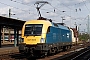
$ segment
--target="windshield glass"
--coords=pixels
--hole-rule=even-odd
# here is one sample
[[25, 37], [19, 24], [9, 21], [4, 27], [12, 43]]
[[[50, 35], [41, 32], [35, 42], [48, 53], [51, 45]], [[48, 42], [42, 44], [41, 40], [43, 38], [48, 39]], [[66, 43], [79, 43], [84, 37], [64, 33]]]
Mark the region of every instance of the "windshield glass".
[[42, 31], [43, 24], [28, 24], [26, 25], [25, 26], [25, 30], [24, 35], [27, 36], [40, 35], [41, 35]]

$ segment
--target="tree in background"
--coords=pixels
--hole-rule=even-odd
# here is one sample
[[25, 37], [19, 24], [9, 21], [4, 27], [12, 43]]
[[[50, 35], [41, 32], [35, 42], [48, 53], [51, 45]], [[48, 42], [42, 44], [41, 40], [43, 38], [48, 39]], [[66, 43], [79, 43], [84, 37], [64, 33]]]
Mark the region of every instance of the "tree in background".
[[90, 40], [90, 38], [89, 34], [88, 34], [82, 33], [84, 34], [79, 34], [79, 40], [83, 40], [87, 41], [89, 38]]

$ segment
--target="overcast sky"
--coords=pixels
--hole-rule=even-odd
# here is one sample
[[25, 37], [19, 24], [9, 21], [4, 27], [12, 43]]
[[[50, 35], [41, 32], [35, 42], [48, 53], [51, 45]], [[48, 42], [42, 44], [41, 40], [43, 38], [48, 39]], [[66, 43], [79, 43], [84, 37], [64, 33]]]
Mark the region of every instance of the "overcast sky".
[[[40, 10], [43, 17], [48, 18], [53, 20], [53, 22], [58, 23], [60, 22], [61, 24], [62, 20], [62, 16], [65, 20], [63, 21], [67, 26], [71, 27], [75, 27], [75, 21], [76, 23], [79, 27], [81, 32], [82, 31], [87, 31], [88, 20], [88, 16], [90, 13], [90, 0], [0, 0], [0, 16], [3, 16], [8, 17], [9, 15], [9, 9], [11, 9], [11, 18], [23, 20], [25, 21], [30, 20], [37, 19], [38, 17], [38, 13], [36, 9], [36, 5], [34, 5], [36, 1], [46, 1], [50, 3], [48, 4], [44, 4], [46, 5], [42, 6]], [[64, 11], [66, 12], [63, 12]], [[14, 14], [16, 15], [13, 15]]]

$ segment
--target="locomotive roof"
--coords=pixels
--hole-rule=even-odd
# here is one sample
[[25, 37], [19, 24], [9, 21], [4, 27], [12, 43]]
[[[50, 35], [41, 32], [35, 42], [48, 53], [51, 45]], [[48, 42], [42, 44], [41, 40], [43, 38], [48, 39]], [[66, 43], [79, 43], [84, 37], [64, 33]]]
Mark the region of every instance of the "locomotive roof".
[[39, 18], [37, 22], [37, 20], [30, 20], [26, 23], [32, 22], [30, 23], [38, 23], [38, 24], [42, 23], [49, 24], [51, 26], [52, 25], [54, 27], [63, 29], [68, 30], [69, 30], [68, 27], [65, 26], [57, 23], [54, 23], [50, 20], [41, 19], [40, 21]]
[[50, 21], [53, 27], [55, 27], [63, 29], [68, 30], [68, 27], [64, 26], [64, 23], [53, 23], [51, 19], [49, 19], [42, 17], [40, 17], [36, 20], [46, 20]]
[[52, 26], [63, 29], [68, 30], [68, 26], [67, 28], [66, 26], [55, 23], [51, 22], [52, 24]]

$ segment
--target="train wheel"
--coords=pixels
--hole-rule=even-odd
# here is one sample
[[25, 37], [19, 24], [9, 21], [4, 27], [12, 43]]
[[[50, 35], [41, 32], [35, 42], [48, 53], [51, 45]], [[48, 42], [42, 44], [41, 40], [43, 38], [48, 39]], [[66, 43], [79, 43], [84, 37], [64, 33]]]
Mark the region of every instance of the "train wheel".
[[58, 48], [56, 46], [55, 50], [55, 54], [58, 53]]
[[51, 54], [51, 50], [49, 50], [47, 54], [47, 56], [50, 56]]
[[66, 46], [63, 46], [63, 51], [66, 51]]
[[69, 45], [69, 49], [71, 49], [72, 45]]
[[43, 58], [47, 56], [48, 54], [48, 52], [44, 52], [41, 56]]

